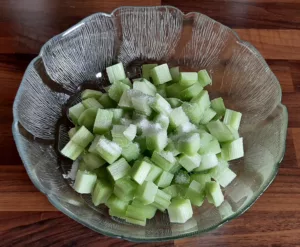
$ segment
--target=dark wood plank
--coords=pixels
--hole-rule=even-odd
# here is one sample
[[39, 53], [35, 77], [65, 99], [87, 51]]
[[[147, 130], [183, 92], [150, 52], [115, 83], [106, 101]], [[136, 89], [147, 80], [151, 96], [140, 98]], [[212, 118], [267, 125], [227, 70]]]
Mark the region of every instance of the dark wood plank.
[[299, 104], [300, 94], [298, 93], [283, 93], [282, 98], [282, 102], [287, 106], [289, 117], [289, 122], [288, 124], [290, 128], [296, 128], [300, 127], [300, 109]]
[[300, 29], [300, 17], [299, 13], [300, 5], [300, 1], [288, 0], [277, 1], [265, 0], [253, 0], [249, 1], [237, 0], [206, 0], [198, 1], [188, 0], [184, 1], [174, 0], [162, 0], [162, 5], [172, 5], [179, 8], [186, 13], [191, 12], [200, 12], [230, 27], [237, 28], [241, 28], [288, 29]]
[[13, 247], [33, 246], [43, 247], [50, 246], [90, 246], [88, 247], [97, 246], [116, 246], [129, 247], [134, 246], [153, 247], [157, 246], [164, 247], [169, 247], [174, 246], [173, 241], [162, 243], [136, 243], [125, 241], [121, 239], [111, 238], [92, 231], [69, 218], [58, 212], [51, 212], [41, 213], [37, 212], [21, 213], [2, 212], [0, 215], [0, 230], [1, 246], [15, 246]]
[[121, 0], [106, 0], [102, 1], [94, 0], [85, 1], [79, 0], [55, 0], [51, 1], [43, 0], [25, 0], [21, 1], [15, 0], [10, 1], [6, 0], [1, 0], [0, 31], [0, 53], [26, 53], [37, 54], [43, 44], [55, 35], [57, 35], [89, 15], [99, 12], [104, 12], [109, 13], [118, 7], [123, 5], [132, 6], [139, 6], [160, 5], [160, 0], [128, 0], [125, 2]]

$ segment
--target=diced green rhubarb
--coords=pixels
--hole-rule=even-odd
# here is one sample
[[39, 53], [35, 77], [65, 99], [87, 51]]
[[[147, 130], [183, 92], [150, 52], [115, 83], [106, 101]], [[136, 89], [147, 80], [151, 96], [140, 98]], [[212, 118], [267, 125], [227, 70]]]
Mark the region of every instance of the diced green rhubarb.
[[151, 164], [151, 168], [145, 180], [148, 181], [154, 181], [161, 175], [162, 171], [163, 170], [159, 167], [153, 164]]
[[221, 122], [222, 121], [216, 120], [218, 121], [212, 121], [210, 122], [206, 125], [210, 133], [220, 142], [226, 142], [234, 140], [235, 136], [234, 137], [233, 133], [228, 126]]
[[78, 120], [78, 124], [81, 126], [84, 126], [91, 131], [93, 130], [93, 128], [97, 113], [97, 109], [95, 108], [88, 108], [90, 109], [86, 109], [80, 116]]
[[166, 90], [167, 84], [166, 82], [165, 84], [161, 84], [156, 86], [157, 92], [159, 94], [163, 97], [166, 98], [167, 96]]
[[98, 168], [102, 166], [107, 162], [104, 160], [96, 154], [90, 153], [85, 153], [83, 156], [83, 160], [86, 164], [89, 170], [92, 170]]
[[196, 154], [200, 147], [200, 135], [197, 133], [188, 133], [181, 135], [177, 141], [177, 142], [176, 146], [178, 151], [187, 155], [192, 156]]
[[158, 187], [163, 188], [164, 188], [168, 187], [171, 183], [173, 179], [174, 175], [174, 174], [164, 171], [163, 171], [159, 177], [155, 180], [155, 184], [156, 183]]
[[227, 161], [234, 160], [240, 158], [244, 156], [243, 142], [243, 138], [240, 138], [231, 142], [226, 143], [222, 145], [222, 158]]
[[153, 203], [151, 205], [155, 206], [157, 208], [161, 211], [163, 212], [164, 211], [168, 208], [171, 202], [171, 195], [162, 191], [163, 190], [158, 189], [158, 190]]
[[111, 131], [113, 141], [120, 145], [122, 147], [124, 147], [128, 145], [134, 138], [136, 134], [137, 129], [135, 125], [130, 124], [129, 126], [119, 125], [114, 125]]
[[81, 146], [80, 146], [72, 141], [69, 141], [64, 147], [61, 151], [61, 154], [71, 159], [72, 160], [76, 160], [80, 155], [83, 151], [85, 149]]
[[135, 142], [139, 144], [140, 152], [140, 153], [144, 153], [144, 152], [146, 149], [147, 148], [146, 143], [146, 138], [143, 136], [136, 136], [135, 141]]
[[77, 129], [78, 128], [74, 127], [72, 128], [68, 131], [68, 135], [70, 139], [74, 136], [77, 131]]
[[158, 186], [153, 183], [154, 182], [149, 181], [145, 181], [141, 186], [139, 186], [136, 192], [136, 197], [145, 205], [147, 205], [153, 203], [156, 195], [157, 194]]
[[141, 220], [137, 220], [129, 217], [127, 217], [125, 218], [126, 222], [137, 225], [144, 226], [146, 225], [146, 219]]
[[124, 113], [124, 110], [119, 108], [114, 108], [116, 109], [111, 109], [111, 110], [113, 113], [112, 123], [114, 124], [118, 124], [120, 123], [120, 119], [121, 119]]
[[170, 173], [175, 174], [179, 171], [182, 167], [178, 161], [178, 159], [176, 162], [169, 171]]
[[74, 186], [74, 190], [79, 193], [82, 194], [88, 194], [92, 192], [97, 179], [97, 178], [96, 174], [86, 171], [78, 170], [76, 176]]
[[158, 130], [160, 131], [155, 131], [148, 133], [146, 137], [146, 141], [147, 149], [150, 150], [162, 151], [166, 146], [168, 142], [167, 131], [165, 130]]
[[190, 184], [187, 190], [186, 189], [186, 193], [185, 197], [189, 199], [190, 199], [191, 203], [194, 205], [199, 207], [200, 206], [203, 204], [205, 197], [205, 187], [196, 181], [194, 179]]
[[115, 108], [116, 106], [116, 102], [111, 99], [107, 93], [103, 93], [101, 97], [98, 100], [101, 105], [105, 108]]
[[220, 162], [219, 165], [210, 170], [210, 176], [216, 181], [224, 188], [226, 187], [235, 179], [236, 175], [232, 170], [225, 166], [220, 165]]
[[179, 66], [175, 67], [170, 68], [170, 72], [172, 79], [173, 82], [179, 82], [180, 78], [180, 73]]
[[150, 74], [152, 69], [158, 65], [159, 64], [145, 64], [143, 65], [142, 66], [142, 77], [148, 80], [150, 79]]
[[96, 146], [96, 149], [100, 156], [110, 164], [111, 164], [117, 160], [121, 154], [122, 153], [122, 149], [119, 145], [114, 142], [108, 140], [104, 138], [100, 138], [100, 139]]
[[156, 115], [153, 120], [156, 123], [160, 124], [162, 128], [167, 130], [169, 125], [169, 120], [168, 116], [165, 115], [161, 113], [157, 115]]
[[223, 121], [224, 123], [224, 124], [228, 125], [237, 130], [239, 129], [241, 119], [242, 115], [240, 112], [235, 111], [228, 109], [226, 109]]
[[200, 120], [200, 124], [206, 124], [208, 123], [215, 117], [216, 113], [215, 111], [210, 108], [207, 108], [204, 112], [201, 119]]
[[88, 98], [84, 100], [83, 99], [82, 103], [86, 109], [91, 108], [103, 108], [103, 106], [94, 98]]
[[166, 171], [169, 171], [176, 162], [176, 159], [171, 152], [166, 151], [162, 151], [160, 152], [154, 151], [152, 155], [151, 159], [154, 163], [155, 164], [161, 168]]
[[219, 162], [217, 156], [214, 154], [207, 154], [202, 156], [200, 157], [202, 157], [200, 166], [194, 170], [194, 171], [198, 172], [207, 170], [212, 168], [218, 165]]
[[123, 65], [122, 63], [117, 63], [119, 64], [116, 64], [106, 68], [106, 70], [110, 83], [114, 83], [116, 81], [122, 80], [126, 78], [126, 76]]
[[199, 124], [200, 121], [202, 117], [204, 112], [200, 106], [201, 105], [199, 105], [195, 103], [183, 102], [182, 107], [182, 108], [188, 117], [190, 121], [194, 124]]
[[93, 98], [97, 99], [101, 97], [102, 94], [103, 93], [97, 90], [85, 89], [87, 90], [84, 90], [81, 94], [81, 99], [84, 100], [88, 98]]
[[108, 94], [110, 98], [117, 102], [119, 102], [120, 99], [124, 91], [125, 91], [131, 88], [129, 86], [125, 84], [120, 81], [115, 81], [110, 87], [108, 91]]
[[205, 187], [206, 183], [211, 181], [211, 177], [210, 174], [200, 173], [196, 173], [191, 175], [191, 180], [195, 180], [196, 181], [202, 185], [202, 187]]
[[188, 172], [192, 171], [200, 166], [201, 160], [201, 156], [197, 153], [191, 156], [190, 156], [183, 154], [179, 157], [179, 160], [178, 160], [181, 166], [185, 168]]
[[211, 108], [216, 112], [219, 117], [220, 117], [224, 116], [226, 108], [225, 107], [223, 99], [220, 96], [219, 98], [213, 99], [211, 102]]
[[210, 99], [208, 93], [208, 91], [204, 90], [202, 90], [198, 95], [191, 100], [191, 103], [195, 103], [199, 105], [200, 106], [202, 111], [203, 111], [210, 107]]
[[124, 218], [125, 216], [128, 204], [128, 202], [126, 201], [121, 200], [116, 196], [113, 193], [106, 202], [106, 206], [109, 207], [110, 211], [110, 213], [112, 212], [111, 216], [115, 216], [117, 217]]
[[176, 184], [172, 184], [174, 185], [171, 185], [163, 189], [162, 191], [170, 195], [172, 199], [173, 198], [178, 196], [178, 188]]
[[90, 142], [92, 142], [94, 138], [93, 134], [84, 126], [82, 126], [73, 136], [71, 139], [72, 142], [75, 143], [80, 146], [84, 148], [88, 146]]
[[170, 222], [175, 223], [184, 223], [192, 217], [193, 213], [193, 212], [190, 200], [188, 199], [177, 198], [173, 198], [171, 203], [168, 208], [168, 211]]
[[208, 182], [205, 189], [206, 191], [206, 195], [208, 199], [209, 202], [213, 204], [217, 207], [219, 207], [222, 203], [224, 201], [224, 197], [220, 187], [219, 183], [215, 182]]
[[109, 172], [113, 179], [115, 181], [126, 176], [130, 174], [131, 167], [124, 158], [120, 158], [120, 159], [116, 161], [107, 167], [108, 172]]
[[182, 107], [179, 107], [172, 110], [169, 116], [170, 120], [170, 125], [176, 128], [177, 127], [186, 123], [190, 121], [189, 120]]
[[[219, 142], [215, 139], [212, 140], [207, 143], [204, 144], [206, 145], [202, 145], [202, 139], [201, 139], [201, 143], [200, 148], [198, 152], [198, 153], [202, 155], [205, 154], [217, 154], [221, 152], [221, 150]], [[201, 138], [201, 134], [200, 137]]]
[[93, 131], [97, 134], [103, 134], [110, 130], [111, 126], [112, 126], [113, 112], [109, 110], [103, 109], [98, 109], [97, 114], [94, 125]]
[[131, 88], [132, 88], [132, 84], [129, 78], [125, 77], [127, 78], [120, 80], [121, 82], [127, 85]]
[[203, 87], [198, 83], [196, 83], [183, 90], [182, 91], [180, 94], [180, 98], [183, 100], [190, 100], [198, 95], [203, 89]]
[[141, 208], [143, 211], [143, 215], [147, 218], [145, 219], [150, 219], [154, 217], [157, 210], [157, 208], [151, 205], [144, 205], [140, 199], [135, 198], [132, 202], [131, 205], [137, 207], [137, 208]]
[[166, 98], [167, 102], [168, 101], [172, 108], [176, 108], [182, 105], [183, 102], [179, 99], [177, 98]]
[[102, 166], [98, 168], [93, 170], [93, 174], [94, 173], [96, 174], [98, 179], [106, 179], [110, 178], [110, 176], [106, 168], [106, 166]]
[[186, 87], [179, 84], [179, 83], [175, 83], [166, 87], [166, 93], [169, 98], [180, 98], [181, 94], [181, 93], [185, 88], [186, 90]]
[[134, 81], [133, 85], [133, 89], [139, 91], [140, 91], [145, 94], [152, 96], [155, 96], [156, 92], [157, 91], [155, 86], [150, 82], [147, 80], [143, 78]]
[[145, 94], [135, 94], [131, 96], [131, 100], [134, 110], [139, 113], [142, 114], [147, 115], [145, 116], [150, 116], [152, 112], [152, 110], [150, 106], [151, 105], [153, 101], [153, 97]]
[[209, 75], [207, 71], [204, 69], [205, 70], [200, 70], [198, 73], [198, 80], [200, 84], [204, 87], [212, 83], [212, 80]]
[[98, 179], [96, 182], [95, 186], [92, 193], [92, 201], [95, 206], [97, 206], [103, 203], [106, 203], [110, 196], [112, 195], [113, 191], [112, 185], [110, 183], [103, 179], [101, 180]]
[[128, 177], [124, 177], [124, 178], [117, 180], [115, 184], [114, 190], [114, 194], [120, 199], [124, 201], [131, 201], [134, 197], [137, 187], [137, 183], [133, 181], [129, 178]]
[[69, 108], [69, 116], [70, 118], [74, 124], [78, 124], [78, 120], [80, 116], [86, 109], [82, 103], [77, 103], [77, 104]]
[[198, 80], [198, 76], [197, 72], [180, 72], [179, 83], [180, 85], [185, 86], [190, 86], [197, 82]]
[[151, 106], [156, 112], [161, 113], [167, 115], [169, 115], [172, 110], [172, 109], [170, 105], [167, 100], [160, 95], [161, 94], [157, 94], [156, 93], [154, 102]]
[[101, 137], [100, 135], [95, 135], [95, 137], [90, 146], [88, 150], [88, 152], [96, 154], [100, 154], [97, 152], [97, 145]]
[[133, 160], [135, 160], [139, 157], [140, 153], [140, 148], [138, 143], [134, 143], [130, 142], [127, 146], [122, 147], [122, 156], [129, 162]]
[[163, 84], [172, 80], [171, 74], [170, 73], [169, 68], [167, 64], [163, 64], [158, 66], [157, 66], [152, 69], [150, 73], [150, 77], [152, 78], [155, 85]]
[[173, 183], [181, 185], [188, 185], [190, 182], [190, 177], [188, 173], [189, 172], [187, 172], [183, 170], [179, 170], [175, 175], [173, 181]]
[[151, 164], [144, 160], [140, 161], [136, 161], [132, 167], [130, 173], [131, 176], [133, 180], [137, 182], [138, 184], [142, 184], [145, 180], [151, 169]]

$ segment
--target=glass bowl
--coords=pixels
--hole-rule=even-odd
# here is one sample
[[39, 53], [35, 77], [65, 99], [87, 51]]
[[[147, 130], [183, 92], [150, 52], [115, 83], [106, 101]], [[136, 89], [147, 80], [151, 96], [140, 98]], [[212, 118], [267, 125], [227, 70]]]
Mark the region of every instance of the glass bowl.
[[[43, 46], [39, 54], [28, 66], [16, 96], [13, 108], [14, 120], [12, 128], [17, 147], [28, 174], [35, 186], [48, 197], [49, 201], [59, 210], [80, 223], [102, 234], [134, 241], [161, 241], [182, 238], [210, 231], [239, 216], [249, 208], [267, 188], [275, 177], [284, 154], [288, 118], [286, 107], [281, 104], [281, 90], [279, 82], [257, 50], [251, 45], [239, 39], [238, 35], [229, 28], [200, 13], [195, 12], [184, 14], [177, 8], [166, 6], [157, 7], [122, 7], [115, 10], [110, 14], [102, 13], [91, 15], [61, 34], [54, 37]], [[239, 134], [244, 137], [245, 157], [230, 163], [237, 177], [224, 191], [225, 202], [217, 208], [205, 202], [201, 208], [194, 208], [194, 217], [184, 224], [171, 224], [166, 213], [159, 213], [143, 227], [130, 224], [109, 216], [104, 206], [96, 207], [92, 205], [89, 197], [78, 194], [71, 188], [72, 180], [66, 175], [71, 167], [70, 161], [62, 157], [57, 150], [66, 142], [68, 125], [65, 115], [67, 106], [77, 101], [79, 91], [85, 88], [101, 88], [107, 83], [104, 68], [121, 60], [125, 66], [129, 77], [139, 76], [141, 64], [149, 62], [167, 63], [171, 66], [179, 65], [185, 71], [197, 71], [206, 67], [213, 79], [213, 85], [208, 88], [211, 98], [220, 96], [224, 98], [227, 107], [244, 113]]]

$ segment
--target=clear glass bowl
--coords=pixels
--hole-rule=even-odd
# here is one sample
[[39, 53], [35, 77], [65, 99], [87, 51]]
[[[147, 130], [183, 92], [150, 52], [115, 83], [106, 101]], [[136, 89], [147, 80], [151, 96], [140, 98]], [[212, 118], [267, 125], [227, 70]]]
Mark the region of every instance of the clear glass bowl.
[[[13, 132], [18, 150], [31, 180], [40, 191], [44, 193], [55, 207], [78, 222], [100, 233], [133, 241], [160, 241], [182, 238], [210, 231], [239, 216], [251, 206], [270, 184], [275, 177], [284, 154], [288, 118], [286, 107], [281, 104], [281, 90], [279, 82], [257, 50], [249, 44], [241, 40], [234, 31], [202, 14], [193, 12], [185, 15], [175, 7], [162, 6], [158, 7], [120, 7], [110, 14], [98, 13], [88, 17], [63, 33], [49, 40], [42, 48], [40, 53], [28, 66], [15, 100], [13, 110], [14, 115]], [[213, 85], [208, 88], [212, 97], [224, 97], [227, 107], [243, 112], [243, 118], [240, 133], [244, 138], [245, 158], [232, 162], [231, 166], [238, 177], [224, 190], [225, 202], [217, 208], [205, 202], [201, 208], [195, 208], [193, 218], [184, 224], [170, 224], [167, 214], [158, 214], [143, 227], [129, 224], [108, 215], [105, 206], [93, 207], [89, 197], [79, 195], [70, 186], [72, 180], [64, 178], [71, 165], [69, 161], [60, 156], [57, 151], [66, 141], [67, 123], [64, 118], [67, 105], [77, 100], [78, 92], [84, 88], [101, 88], [107, 81], [102, 71], [108, 66], [120, 60], [126, 67], [129, 77], [139, 76], [141, 64], [149, 62], [167, 63], [171, 66], [179, 65], [185, 70], [197, 71], [206, 67], [213, 79]]]

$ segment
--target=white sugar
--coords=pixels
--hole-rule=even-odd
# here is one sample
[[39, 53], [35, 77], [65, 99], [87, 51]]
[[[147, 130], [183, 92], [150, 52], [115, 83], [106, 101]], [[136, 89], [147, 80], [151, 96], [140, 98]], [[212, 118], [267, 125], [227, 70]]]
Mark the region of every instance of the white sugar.
[[163, 158], [172, 163], [175, 163], [176, 161], [176, 159], [174, 157], [172, 152], [164, 151], [166, 152], [160, 152], [160, 154]]
[[122, 152], [122, 148], [117, 144], [106, 139], [101, 139], [99, 143], [100, 146], [107, 152], [111, 154], [118, 154]]

